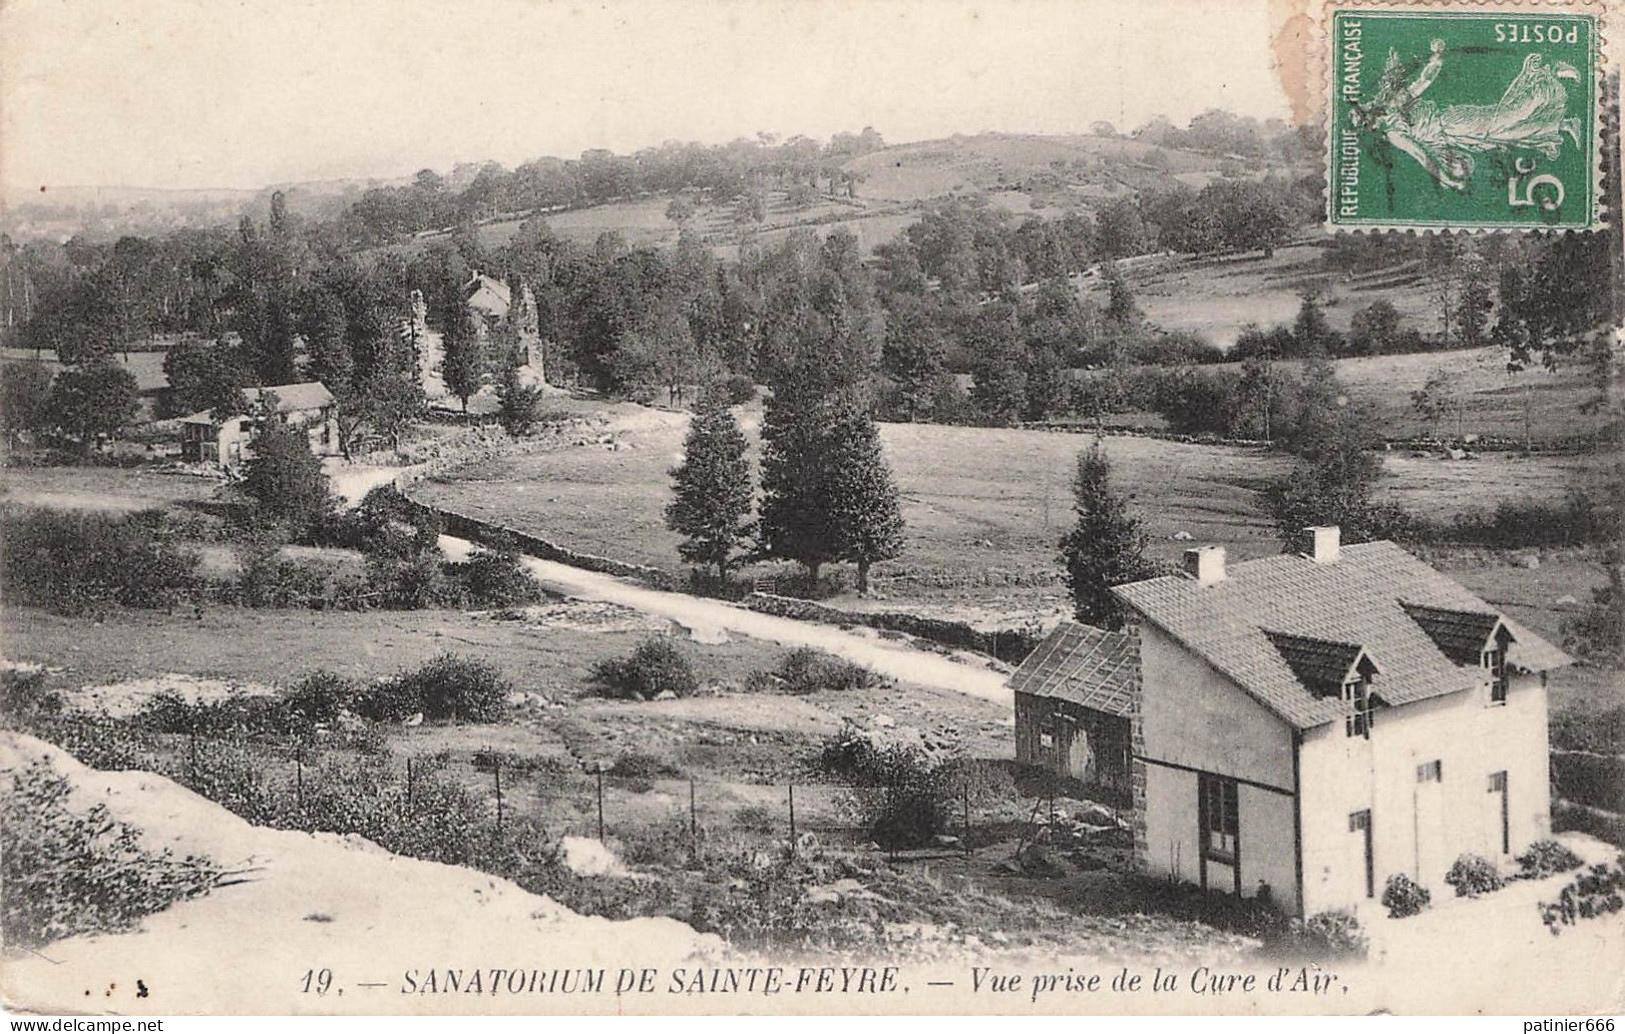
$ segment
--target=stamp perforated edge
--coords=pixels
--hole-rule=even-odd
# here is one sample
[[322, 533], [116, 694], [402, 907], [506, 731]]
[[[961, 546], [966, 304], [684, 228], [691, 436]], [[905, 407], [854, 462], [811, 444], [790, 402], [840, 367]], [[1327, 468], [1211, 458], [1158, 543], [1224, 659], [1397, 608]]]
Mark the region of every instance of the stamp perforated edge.
[[[1609, 210], [1603, 175], [1604, 142], [1601, 131], [1608, 75], [1619, 72], [1619, 64], [1611, 58], [1608, 5], [1598, 0], [1372, 0], [1309, 0], [1308, 21], [1311, 31], [1306, 62], [1313, 123], [1319, 126], [1325, 142], [1320, 159], [1323, 179], [1320, 226], [1326, 234], [1507, 234], [1592, 233], [1607, 232], [1616, 213]], [[1592, 104], [1596, 117], [1591, 163], [1592, 211], [1586, 226], [1548, 227], [1472, 222], [1448, 223], [1411, 222], [1343, 224], [1330, 219], [1334, 161], [1332, 127], [1333, 101], [1331, 20], [1336, 12], [1350, 10], [1377, 13], [1461, 13], [1526, 15], [1533, 13], [1589, 14], [1594, 16], [1593, 44], [1595, 67]], [[1615, 139], [1614, 169], [1620, 169], [1620, 139]]]

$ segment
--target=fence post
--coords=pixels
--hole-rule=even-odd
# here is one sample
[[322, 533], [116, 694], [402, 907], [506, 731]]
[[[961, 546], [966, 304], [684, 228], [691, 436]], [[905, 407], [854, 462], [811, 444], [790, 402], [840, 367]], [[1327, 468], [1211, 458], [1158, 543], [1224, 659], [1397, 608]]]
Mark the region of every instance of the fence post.
[[301, 744], [296, 750], [296, 806], [302, 814], [304, 810], [303, 795], [303, 748]]
[[414, 772], [413, 759], [409, 756], [406, 760], [406, 775], [407, 781], [405, 803], [405, 807], [408, 814], [412, 813], [414, 809]]
[[596, 768], [597, 826], [598, 839], [602, 845], [604, 841], [603, 780], [603, 767], [600, 763]]
[[195, 727], [190, 731], [189, 748], [189, 760], [190, 776], [194, 783], [198, 780], [198, 748], [197, 731]]
[[964, 852], [968, 858], [971, 854], [971, 843], [970, 838], [971, 834], [968, 781], [962, 785], [963, 844]]
[[796, 826], [795, 817], [794, 784], [790, 783], [788, 787], [789, 820], [790, 842], [790, 852], [793, 857], [796, 853]]
[[697, 812], [695, 779], [691, 774], [690, 781], [690, 825], [691, 859], [696, 860], [698, 856], [697, 831]]
[[496, 820], [498, 836], [500, 840], [503, 827], [503, 799], [501, 779], [502, 762], [499, 755], [494, 762], [494, 773], [496, 800]]

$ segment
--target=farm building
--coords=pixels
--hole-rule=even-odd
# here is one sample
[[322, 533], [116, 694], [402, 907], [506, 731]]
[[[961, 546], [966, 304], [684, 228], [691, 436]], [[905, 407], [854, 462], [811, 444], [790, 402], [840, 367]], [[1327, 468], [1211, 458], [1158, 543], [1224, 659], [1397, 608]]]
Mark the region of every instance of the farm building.
[[1074, 622], [1065, 622], [1028, 657], [1009, 680], [1015, 696], [1016, 760], [1075, 782], [1084, 793], [1119, 806], [1129, 805], [1132, 791], [1131, 722], [1139, 670], [1138, 644], [1133, 636], [1101, 630]]
[[464, 302], [476, 317], [476, 330], [487, 341], [501, 328], [511, 328], [513, 341], [520, 352], [520, 366], [527, 368], [533, 381], [540, 382], [543, 378], [543, 352], [539, 332], [539, 315], [534, 296], [527, 284], [519, 283], [517, 300], [511, 288], [497, 279], [476, 271], [460, 290]]
[[[1186, 550], [1183, 573], [1124, 585], [1113, 590], [1131, 611], [1125, 638], [1136, 645], [1138, 679], [1090, 658], [1112, 650], [1106, 633], [1064, 625], [1017, 671], [1016, 682], [1029, 710], [1063, 692], [1068, 705], [1092, 712], [1090, 729], [1112, 716], [1128, 720], [1136, 853], [1142, 869], [1227, 893], [1268, 897], [1290, 913], [1309, 914], [1377, 899], [1388, 877], [1402, 872], [1440, 894], [1450, 865], [1465, 852], [1503, 861], [1549, 831], [1546, 674], [1571, 659], [1441, 573], [1387, 541], [1341, 547], [1337, 528], [1306, 529], [1301, 551], [1227, 567], [1222, 546]], [[1133, 687], [1127, 708], [1119, 700], [1124, 684]]]
[[262, 398], [268, 396], [273, 399], [277, 416], [283, 423], [305, 430], [309, 437], [312, 452], [318, 456], [333, 455], [338, 451], [337, 402], [329, 390], [320, 381], [263, 388], [244, 388], [243, 393], [248, 403], [249, 413], [217, 419], [211, 411], [203, 411], [181, 418], [183, 462], [214, 463], [230, 468], [238, 466], [252, 455], [250, 446]]

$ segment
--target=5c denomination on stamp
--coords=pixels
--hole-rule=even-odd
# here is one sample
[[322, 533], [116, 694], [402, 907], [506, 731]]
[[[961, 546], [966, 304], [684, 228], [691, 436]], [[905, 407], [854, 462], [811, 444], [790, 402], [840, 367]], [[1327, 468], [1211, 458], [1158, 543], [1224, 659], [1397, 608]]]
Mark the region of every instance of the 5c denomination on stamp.
[[1602, 225], [1598, 186], [1598, 26], [1595, 14], [1560, 11], [1339, 9], [1331, 11], [1327, 32], [1330, 99], [1327, 227], [1332, 228], [1537, 229], [1592, 229]]

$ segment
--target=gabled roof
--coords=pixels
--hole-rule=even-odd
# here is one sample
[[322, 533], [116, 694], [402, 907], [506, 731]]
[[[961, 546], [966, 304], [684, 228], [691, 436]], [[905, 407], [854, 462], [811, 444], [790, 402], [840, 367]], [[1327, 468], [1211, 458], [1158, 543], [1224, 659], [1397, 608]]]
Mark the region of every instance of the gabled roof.
[[[250, 387], [241, 389], [251, 411], [256, 406], [264, 393], [271, 393], [276, 401], [276, 411], [280, 413], [291, 413], [319, 409], [336, 404], [336, 399], [320, 381], [265, 387]], [[215, 425], [221, 422], [213, 417], [211, 410], [205, 410], [180, 418], [179, 423]]]
[[499, 280], [476, 272], [462, 288], [462, 295], [466, 304], [477, 311], [496, 317], [506, 317], [512, 304], [510, 289]]
[[1458, 664], [1477, 664], [1483, 651], [1496, 631], [1504, 626], [1499, 614], [1488, 611], [1464, 611], [1401, 601], [1401, 605], [1412, 618], [1433, 640], [1439, 649]]
[[1343, 685], [1358, 675], [1380, 671], [1379, 667], [1371, 660], [1362, 646], [1267, 630], [1263, 631], [1300, 681], [1316, 696], [1340, 696]]
[[[1233, 565], [1224, 580], [1204, 588], [1185, 575], [1159, 577], [1114, 588], [1123, 601], [1296, 728], [1309, 728], [1341, 718], [1342, 700], [1317, 695], [1303, 680], [1269, 634], [1361, 647], [1380, 669], [1371, 684], [1384, 702], [1395, 706], [1473, 688], [1483, 681], [1475, 653], [1471, 667], [1459, 666], [1411, 613], [1417, 606], [1471, 614], [1495, 614], [1494, 608], [1453, 580], [1388, 541], [1343, 547], [1337, 561], [1318, 562], [1301, 555], [1281, 555]], [[1513, 638], [1507, 661], [1524, 670], [1543, 671], [1572, 663], [1564, 653], [1510, 619], [1497, 615]], [[1334, 657], [1311, 662], [1319, 669], [1337, 666]]]
[[1040, 697], [1058, 698], [1081, 706], [1120, 716], [1128, 716], [1134, 708], [1134, 689], [1138, 682], [1139, 656], [1137, 641], [1132, 636], [1103, 630], [1072, 621], [1064, 621], [1027, 657], [1009, 679], [1013, 691]]

